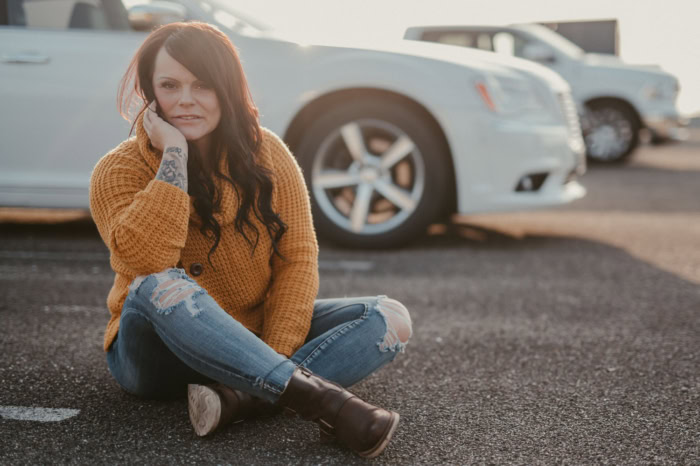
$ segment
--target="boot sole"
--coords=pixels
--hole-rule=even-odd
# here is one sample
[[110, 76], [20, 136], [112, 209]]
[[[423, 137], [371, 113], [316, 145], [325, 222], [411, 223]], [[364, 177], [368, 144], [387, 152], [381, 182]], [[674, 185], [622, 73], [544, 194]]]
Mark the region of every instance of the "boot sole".
[[218, 394], [212, 389], [204, 385], [188, 384], [188, 409], [189, 417], [196, 434], [199, 436], [205, 436], [215, 431], [218, 426], [221, 417], [222, 409], [221, 400]]
[[368, 450], [357, 453], [362, 457], [369, 458], [373, 458], [381, 454], [388, 444], [392, 437], [398, 425], [399, 419], [400, 417], [398, 413], [392, 411], [391, 414], [392, 415], [391, 420], [382, 438], [375, 446]]

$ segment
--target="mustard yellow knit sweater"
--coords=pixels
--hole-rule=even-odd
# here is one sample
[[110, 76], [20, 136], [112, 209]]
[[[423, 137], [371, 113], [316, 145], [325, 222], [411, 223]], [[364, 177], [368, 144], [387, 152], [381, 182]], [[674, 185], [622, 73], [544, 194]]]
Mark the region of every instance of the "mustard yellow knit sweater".
[[221, 226], [220, 244], [211, 258], [215, 270], [207, 263], [207, 255], [214, 241], [199, 233], [201, 222], [193, 207], [193, 200], [182, 190], [164, 181], [154, 179], [160, 164], [162, 153], [152, 150], [140, 116], [136, 125], [136, 136], [124, 141], [100, 160], [92, 173], [90, 189], [90, 209], [101, 236], [109, 249], [111, 266], [116, 275], [106, 302], [112, 315], [103, 337], [106, 351], [117, 335], [121, 310], [128, 292], [128, 287], [135, 277], [158, 272], [170, 267], [180, 266], [189, 273], [192, 264], [202, 264], [202, 274], [193, 277], [228, 314], [259, 336], [276, 351], [289, 357], [302, 345], [308, 332], [319, 284], [318, 269], [318, 246], [313, 228], [308, 194], [300, 168], [284, 143], [271, 131], [263, 128], [263, 139], [258, 162], [272, 171], [274, 185], [272, 207], [289, 227], [277, 246], [287, 261], [273, 255], [271, 263], [271, 241], [263, 224], [251, 215], [251, 219], [260, 233], [260, 240], [253, 256], [249, 245], [235, 229], [234, 221], [239, 201], [234, 189], [227, 182], [217, 181], [222, 194], [221, 211], [213, 215]]

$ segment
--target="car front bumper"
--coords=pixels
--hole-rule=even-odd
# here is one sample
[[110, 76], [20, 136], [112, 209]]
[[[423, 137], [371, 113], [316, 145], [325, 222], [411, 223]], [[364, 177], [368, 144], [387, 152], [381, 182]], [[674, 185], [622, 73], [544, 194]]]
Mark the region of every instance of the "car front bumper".
[[651, 131], [654, 136], [664, 139], [677, 140], [687, 140], [689, 133], [687, 127], [689, 122], [688, 119], [683, 118], [676, 114], [672, 115], [665, 115], [643, 116], [643, 124]]
[[[456, 163], [458, 202], [457, 210], [460, 214], [521, 210], [564, 204], [583, 197], [587, 191], [576, 179], [586, 171], [585, 148], [578, 129], [574, 132], [562, 124], [539, 124], [495, 119], [481, 120], [479, 131], [462, 132], [463, 139], [458, 147], [462, 149], [463, 154], [456, 154], [456, 158], [463, 157]], [[490, 176], [474, 179], [475, 170]], [[465, 139], [477, 135], [477, 141]]]

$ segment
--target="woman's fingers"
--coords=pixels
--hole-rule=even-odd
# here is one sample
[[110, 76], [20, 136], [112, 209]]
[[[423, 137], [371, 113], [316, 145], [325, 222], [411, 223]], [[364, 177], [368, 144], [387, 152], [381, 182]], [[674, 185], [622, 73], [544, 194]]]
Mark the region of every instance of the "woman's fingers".
[[152, 145], [156, 148], [162, 150], [165, 141], [179, 141], [179, 144], [186, 144], [186, 140], [180, 131], [158, 115], [157, 111], [157, 103], [154, 101], [147, 106], [143, 119], [143, 125], [150, 140]]
[[156, 103], [154, 100], [148, 107], [149, 111], [150, 112], [148, 112], [151, 117], [159, 118], [159, 116], [156, 111]]
[[144, 113], [143, 124], [144, 129], [149, 139], [155, 148], [158, 142], [154, 141], [153, 128], [152, 114], [151, 109], [152, 105], [153, 104], [149, 105]]
[[144, 116], [144, 126], [146, 129], [146, 123], [147, 125], [149, 136], [152, 129], [158, 120], [160, 118], [156, 112], [156, 102], [152, 101], [148, 106]]

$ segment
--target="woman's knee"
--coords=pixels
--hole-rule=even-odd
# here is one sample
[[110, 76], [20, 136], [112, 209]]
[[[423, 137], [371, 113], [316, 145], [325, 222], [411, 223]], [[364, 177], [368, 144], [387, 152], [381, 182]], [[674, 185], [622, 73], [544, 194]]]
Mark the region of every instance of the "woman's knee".
[[391, 351], [395, 352], [398, 351], [402, 352], [412, 335], [412, 322], [407, 308], [400, 302], [386, 296], [381, 296], [377, 299], [376, 308], [377, 313], [382, 316], [385, 326], [385, 332], [381, 341], [377, 343], [381, 352]]
[[107, 354], [107, 360], [110, 373], [121, 388], [130, 394], [145, 398], [154, 398], [158, 391], [150, 376], [148, 368], [143, 365], [141, 355], [150, 355], [153, 349], [159, 342], [151, 324], [137, 309], [129, 308], [122, 311], [119, 332], [116, 339], [111, 345]]
[[122, 315], [119, 332], [117, 338], [111, 345], [107, 354], [107, 361], [109, 370], [114, 379], [123, 390], [133, 395], [147, 399], [169, 399], [181, 392], [183, 384], [174, 384], [178, 372], [174, 366], [175, 357], [167, 348], [155, 332], [151, 323], [145, 316], [133, 309], [127, 309]]
[[171, 268], [159, 272], [144, 276], [139, 276], [134, 279], [129, 287], [130, 294], [139, 295], [151, 303], [159, 314], [168, 314], [177, 306], [183, 306], [195, 317], [201, 310], [194, 298], [206, 292], [181, 269]]
[[107, 357], [109, 370], [112, 376], [122, 390], [137, 397], [147, 399], [156, 399], [162, 397], [161, 388], [149, 375], [144, 373], [138, 366], [131, 365], [124, 361], [120, 360], [118, 356], [110, 352]]

